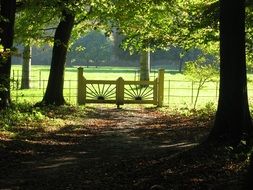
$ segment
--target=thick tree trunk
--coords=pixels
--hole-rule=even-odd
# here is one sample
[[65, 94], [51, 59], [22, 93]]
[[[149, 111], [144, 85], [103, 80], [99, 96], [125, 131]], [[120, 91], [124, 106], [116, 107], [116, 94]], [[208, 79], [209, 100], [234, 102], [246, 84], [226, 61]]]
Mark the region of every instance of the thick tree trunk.
[[32, 51], [32, 47], [30, 45], [26, 45], [24, 48], [23, 55], [22, 72], [22, 78], [21, 85], [21, 89], [29, 89], [30, 87], [30, 82], [31, 66], [31, 61]]
[[220, 0], [220, 72], [220, 88], [218, 106], [216, 114], [214, 126], [209, 136], [209, 140], [222, 143], [237, 144], [242, 139], [244, 134], [251, 136], [252, 132], [252, 124], [248, 105], [247, 84], [246, 70], [245, 49], [245, 5], [243, 0], [239, 1], [233, 0], [235, 1]]
[[[10, 83], [11, 61], [11, 55], [10, 51], [13, 45], [14, 31], [15, 16], [16, 6], [16, 0], [1, 0], [0, 3], [0, 42], [4, 49], [4, 52], [0, 53], [0, 109], [3, 109], [9, 106], [11, 101], [10, 92]], [[5, 20], [1, 19], [4, 18]]]
[[143, 81], [149, 81], [150, 78], [149, 74], [150, 76], [150, 52], [148, 51], [142, 51], [140, 54], [140, 80]]
[[62, 16], [62, 18], [56, 30], [54, 38], [54, 43], [52, 57], [51, 65], [48, 83], [45, 95], [44, 96], [42, 102], [42, 104], [48, 105], [50, 104], [59, 105], [63, 105], [65, 102], [63, 94], [64, 78], [64, 74], [66, 58], [68, 45], [74, 23], [74, 15], [66, 11], [63, 11]]
[[241, 189], [249, 190], [253, 189], [253, 185], [252, 181], [253, 177], [253, 152], [251, 155], [249, 169], [248, 167], [248, 171], [244, 185], [245, 186]]

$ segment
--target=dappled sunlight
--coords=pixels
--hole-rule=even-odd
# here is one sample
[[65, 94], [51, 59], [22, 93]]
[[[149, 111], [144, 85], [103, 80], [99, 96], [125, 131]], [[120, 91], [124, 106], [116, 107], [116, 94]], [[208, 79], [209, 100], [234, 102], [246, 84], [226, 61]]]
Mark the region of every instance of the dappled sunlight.
[[181, 142], [183, 143], [168, 144], [163, 144], [158, 147], [163, 148], [180, 148], [178, 149], [183, 148], [190, 148], [198, 145], [198, 143], [193, 143]]
[[67, 165], [73, 165], [77, 159], [76, 157], [69, 157], [63, 156], [65, 157], [61, 157], [50, 160], [47, 160], [46, 163], [42, 164], [41, 166], [37, 166], [37, 169], [47, 169], [56, 168]]
[[62, 162], [53, 164], [49, 165], [43, 166], [38, 167], [38, 169], [48, 169], [57, 168], [62, 166], [69, 165], [73, 164], [73, 162]]
[[[81, 110], [83, 114], [75, 112], [70, 112], [66, 113], [66, 109], [62, 111], [69, 116], [58, 118], [50, 109], [52, 117], [46, 121], [41, 123], [39, 128], [28, 126], [21, 129], [16, 129], [16, 135], [9, 136], [6, 134], [1, 135], [0, 144], [0, 152], [2, 156], [0, 159], [1, 169], [0, 173], [1, 177], [0, 183], [6, 188], [23, 187], [24, 185], [28, 189], [40, 189], [40, 187], [47, 189], [64, 189], [67, 187], [74, 189], [84, 189], [91, 190], [100, 188], [107, 189], [113, 184], [118, 187], [122, 184], [130, 189], [147, 189], [157, 183], [163, 184], [168, 187], [172, 184], [193, 184], [198, 185], [206, 182], [211, 179], [206, 177], [197, 175], [202, 167], [210, 171], [214, 162], [209, 160], [205, 154], [198, 150], [199, 145], [208, 134], [210, 127], [210, 120], [197, 119], [193, 117], [187, 117], [176, 115], [171, 115], [162, 113], [153, 108], [149, 109], [139, 108], [132, 109], [128, 108], [124, 109], [104, 108], [101, 107], [95, 108], [88, 107], [85, 111]], [[230, 164], [224, 164], [219, 170], [230, 172], [231, 176], [236, 165]], [[207, 165], [198, 162], [194, 162], [196, 158], [207, 161]], [[182, 177], [189, 176], [187, 183]], [[193, 155], [186, 155], [193, 151]], [[181, 182], [172, 181], [176, 179]], [[188, 169], [183, 166], [188, 165]], [[55, 127], [53, 124], [56, 119]], [[12, 177], [11, 181], [8, 176]], [[60, 113], [59, 109], [56, 113]]]
[[61, 146], [72, 145], [76, 144], [74, 142], [68, 141], [59, 140], [59, 136], [58, 139], [48, 139], [44, 138], [46, 139], [34, 140], [26, 140], [26, 142], [27, 142], [34, 145], [56, 145]]

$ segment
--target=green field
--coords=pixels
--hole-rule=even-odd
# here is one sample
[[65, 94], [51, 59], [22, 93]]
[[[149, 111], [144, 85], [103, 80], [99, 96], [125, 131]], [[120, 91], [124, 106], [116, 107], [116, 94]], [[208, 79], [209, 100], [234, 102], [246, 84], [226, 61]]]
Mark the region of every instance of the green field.
[[[185, 107], [191, 107], [194, 102], [197, 90], [197, 82], [189, 81], [183, 74], [172, 72], [166, 71], [165, 76], [165, 89], [164, 104], [168, 106]], [[33, 102], [37, 102], [41, 100], [46, 89], [50, 66], [32, 66], [31, 83], [32, 89], [26, 90], [19, 90], [20, 83], [21, 79], [21, 65], [14, 65], [12, 68], [12, 78], [14, 82], [13, 85], [12, 96], [13, 100], [20, 102], [25, 101]], [[139, 76], [138, 68], [124, 67], [92, 67], [86, 68], [85, 66], [84, 71], [84, 76], [86, 79], [93, 80], [95, 79], [100, 80], [115, 80], [121, 76], [124, 80], [138, 80]], [[77, 67], [67, 67], [65, 74], [64, 95], [66, 100], [74, 105], [76, 103], [77, 81]], [[203, 106], [210, 102], [217, 103], [218, 95], [218, 90], [219, 84], [216, 82], [208, 82], [205, 86], [200, 92], [197, 107]], [[253, 94], [252, 83], [249, 83], [249, 91], [250, 99], [253, 99]], [[157, 77], [157, 70], [153, 70], [150, 75], [152, 80]]]

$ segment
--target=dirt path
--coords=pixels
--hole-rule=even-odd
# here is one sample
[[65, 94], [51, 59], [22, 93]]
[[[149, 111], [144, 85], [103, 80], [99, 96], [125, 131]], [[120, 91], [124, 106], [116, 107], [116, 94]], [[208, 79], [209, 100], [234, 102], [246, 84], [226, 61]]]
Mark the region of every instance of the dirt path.
[[179, 153], [196, 145], [208, 132], [205, 123], [198, 125], [192, 121], [184, 121], [180, 118], [171, 118], [160, 113], [155, 110], [131, 109], [90, 108], [83, 117], [80, 115], [74, 119], [68, 119], [67, 115], [65, 125], [58, 130], [53, 130], [49, 132], [40, 131], [35, 134], [25, 138], [24, 136], [16, 139], [1, 139], [0, 150], [1, 155], [0, 162], [0, 189], [9, 189], [42, 190], [52, 189], [56, 190], [61, 189], [114, 190], [128, 190], [133, 189], [142, 190], [154, 189], [160, 187], [155, 185], [159, 185], [171, 189], [170, 185], [164, 182], [168, 173], [172, 172], [172, 168], [167, 168], [164, 166], [156, 167], [161, 163], [169, 160]]

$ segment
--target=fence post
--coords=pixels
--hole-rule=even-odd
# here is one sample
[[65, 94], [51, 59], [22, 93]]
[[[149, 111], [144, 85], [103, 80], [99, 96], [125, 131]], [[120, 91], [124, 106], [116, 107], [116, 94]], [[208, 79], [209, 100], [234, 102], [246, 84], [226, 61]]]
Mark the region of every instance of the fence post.
[[216, 101], [218, 97], [219, 86], [219, 82], [217, 80], [216, 85], [216, 92], [215, 97], [216, 95]]
[[85, 80], [83, 76], [83, 69], [84, 68], [80, 67], [78, 69], [78, 78], [77, 83], [78, 81], [77, 88], [77, 103], [80, 105], [85, 104], [85, 98], [86, 94], [85, 90], [86, 90], [85, 84]]
[[171, 87], [170, 80], [168, 80], [168, 106], [170, 105], [170, 101]]
[[69, 103], [71, 99], [71, 88], [72, 90], [71, 85], [71, 80], [67, 80], [69, 81], [69, 86], [68, 84], [69, 88]]
[[163, 106], [164, 94], [164, 74], [165, 70], [163, 69], [159, 69], [158, 76], [158, 107], [162, 107]]
[[157, 98], [158, 94], [158, 89], [157, 91], [158, 87], [158, 84], [157, 86], [158, 82], [158, 79], [156, 78], [154, 79], [153, 92], [153, 99], [154, 103], [152, 104], [157, 105], [158, 105], [158, 100], [157, 102], [158, 98], [158, 96]]
[[121, 107], [119, 106], [124, 104], [124, 81], [122, 77], [119, 77], [116, 82], [116, 100], [117, 108], [119, 108]]
[[41, 83], [42, 79], [41, 74], [41, 70], [39, 70], [39, 89], [41, 89]]

